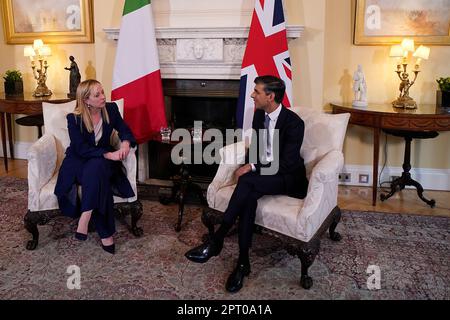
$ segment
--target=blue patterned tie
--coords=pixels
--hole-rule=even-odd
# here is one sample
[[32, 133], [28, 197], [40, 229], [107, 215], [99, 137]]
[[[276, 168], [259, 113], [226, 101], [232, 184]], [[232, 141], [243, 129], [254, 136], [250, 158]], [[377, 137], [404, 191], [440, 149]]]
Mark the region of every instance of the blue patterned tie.
[[269, 130], [270, 118], [267, 113], [265, 116], [264, 124], [266, 135], [266, 156], [269, 157], [270, 157], [271, 153], [271, 140], [270, 142]]

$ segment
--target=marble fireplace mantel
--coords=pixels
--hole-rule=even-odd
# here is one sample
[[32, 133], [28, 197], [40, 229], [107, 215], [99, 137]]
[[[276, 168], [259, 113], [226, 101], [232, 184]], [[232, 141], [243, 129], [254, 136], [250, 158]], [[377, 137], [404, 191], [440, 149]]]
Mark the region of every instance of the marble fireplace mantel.
[[[156, 34], [162, 77], [169, 79], [240, 79], [241, 65], [245, 49], [250, 27], [156, 27]], [[288, 41], [302, 37], [304, 26], [295, 25], [287, 26], [287, 33]], [[104, 30], [109, 40], [119, 40], [120, 28], [105, 28]]]

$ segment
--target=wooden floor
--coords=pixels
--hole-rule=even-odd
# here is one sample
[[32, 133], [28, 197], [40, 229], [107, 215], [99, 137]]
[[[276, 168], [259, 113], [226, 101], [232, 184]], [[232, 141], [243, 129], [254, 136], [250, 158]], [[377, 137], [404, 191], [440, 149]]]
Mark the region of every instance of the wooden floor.
[[[425, 190], [424, 196], [429, 199], [433, 199], [437, 202], [435, 208], [431, 208], [419, 199], [415, 189], [409, 189], [398, 192], [392, 197], [384, 202], [377, 200], [377, 204], [374, 208], [371, 204], [372, 188], [368, 187], [339, 186], [338, 204], [342, 209], [368, 211], [374, 211], [392, 213], [403, 213], [423, 215], [443, 216], [450, 217], [450, 192], [434, 191]], [[5, 171], [2, 157], [0, 161], [0, 176], [12, 176], [20, 178], [27, 178], [27, 160], [8, 160], [9, 171]], [[384, 191], [379, 189], [380, 193]]]

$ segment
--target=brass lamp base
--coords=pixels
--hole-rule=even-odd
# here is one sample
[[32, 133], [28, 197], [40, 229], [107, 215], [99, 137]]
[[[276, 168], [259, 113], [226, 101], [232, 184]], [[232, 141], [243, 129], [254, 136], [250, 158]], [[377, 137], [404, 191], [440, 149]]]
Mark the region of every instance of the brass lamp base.
[[398, 99], [392, 102], [393, 107], [397, 108], [412, 109], [416, 109], [417, 107], [417, 103], [410, 97], [399, 97]]
[[52, 95], [52, 91], [47, 88], [49, 87], [45, 86], [38, 86], [35, 91], [34, 90], [33, 96], [38, 97], [48, 96]]

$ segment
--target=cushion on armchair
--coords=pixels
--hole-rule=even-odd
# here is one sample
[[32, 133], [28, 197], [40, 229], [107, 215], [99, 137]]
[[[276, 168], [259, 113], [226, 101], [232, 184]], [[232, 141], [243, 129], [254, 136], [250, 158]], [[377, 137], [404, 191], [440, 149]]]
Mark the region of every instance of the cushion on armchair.
[[[53, 192], [55, 187], [59, 170], [65, 155], [65, 151], [70, 143], [70, 138], [68, 132], [66, 115], [74, 111], [77, 102], [74, 100], [69, 102], [60, 104], [42, 102], [45, 131], [44, 136], [31, 146], [28, 153], [28, 182], [29, 186], [28, 203], [29, 210], [34, 211], [51, 210], [58, 209], [58, 204], [57, 199]], [[130, 152], [130, 156], [122, 162], [127, 171], [127, 177], [135, 193], [135, 197], [127, 199], [114, 196], [114, 203], [123, 202], [133, 202], [137, 200], [136, 167], [135, 147]], [[117, 133], [114, 129], [111, 139], [114, 146], [120, 146], [120, 141]], [[123, 116], [123, 99], [114, 101], [118, 106], [119, 111]]]
[[349, 118], [348, 114], [328, 114], [314, 108], [300, 107], [293, 107], [292, 111], [296, 112], [305, 122], [305, 131], [303, 143], [300, 152], [303, 159], [304, 159], [308, 177], [310, 177], [311, 170], [322, 157], [331, 150], [342, 150], [348, 119]]

